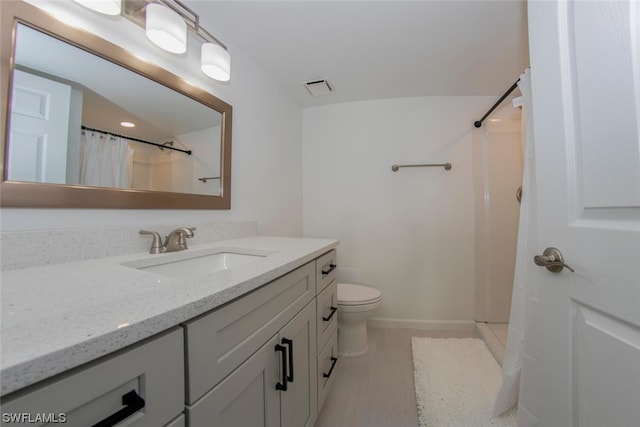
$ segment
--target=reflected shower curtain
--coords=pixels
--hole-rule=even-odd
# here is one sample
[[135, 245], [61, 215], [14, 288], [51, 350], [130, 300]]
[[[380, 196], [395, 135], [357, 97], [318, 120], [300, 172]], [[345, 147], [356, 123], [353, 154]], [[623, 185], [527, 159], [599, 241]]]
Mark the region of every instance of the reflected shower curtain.
[[131, 151], [125, 139], [90, 131], [83, 131], [81, 136], [80, 155], [80, 185], [123, 188], [129, 188], [131, 181], [132, 149]]
[[[494, 415], [498, 416], [506, 412], [518, 403], [521, 386], [521, 379], [524, 345], [525, 313], [527, 297], [531, 295], [531, 288], [536, 284], [528, 278], [535, 274], [532, 270], [536, 268], [532, 261], [537, 249], [537, 224], [536, 215], [535, 164], [530, 69], [520, 76], [518, 85], [522, 94], [523, 108], [522, 118], [523, 122], [523, 135], [525, 147], [524, 151], [523, 188], [520, 212], [514, 280], [507, 343], [503, 363], [503, 385], [497, 397], [494, 407]], [[522, 408], [523, 401], [519, 404], [518, 425], [531, 425], [526, 408]]]

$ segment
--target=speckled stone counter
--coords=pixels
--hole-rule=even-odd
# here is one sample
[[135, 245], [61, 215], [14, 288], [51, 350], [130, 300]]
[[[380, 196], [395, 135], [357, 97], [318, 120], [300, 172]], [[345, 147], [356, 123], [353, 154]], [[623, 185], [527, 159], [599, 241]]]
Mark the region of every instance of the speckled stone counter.
[[[308, 262], [337, 246], [339, 241], [326, 239], [263, 237], [247, 237], [239, 239], [190, 246], [189, 250], [157, 255], [139, 253], [4, 271], [1, 277], [1, 391], [4, 395], [101, 357], [175, 326], [239, 297]], [[262, 255], [254, 261], [228, 269], [191, 278], [179, 279], [135, 268], [166, 260], [177, 260], [222, 251]]]

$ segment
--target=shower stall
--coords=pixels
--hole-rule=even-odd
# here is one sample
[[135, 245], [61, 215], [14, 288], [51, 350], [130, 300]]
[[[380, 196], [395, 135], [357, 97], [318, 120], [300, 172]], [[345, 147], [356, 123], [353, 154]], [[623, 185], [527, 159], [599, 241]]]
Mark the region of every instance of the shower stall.
[[516, 89], [495, 111], [482, 127], [474, 131], [473, 146], [473, 155], [475, 210], [475, 319], [481, 334], [496, 357], [501, 361], [506, 341], [512, 294], [515, 265], [520, 206], [519, 197], [521, 190], [523, 166], [523, 154], [521, 109], [513, 106], [513, 99], [520, 94]]

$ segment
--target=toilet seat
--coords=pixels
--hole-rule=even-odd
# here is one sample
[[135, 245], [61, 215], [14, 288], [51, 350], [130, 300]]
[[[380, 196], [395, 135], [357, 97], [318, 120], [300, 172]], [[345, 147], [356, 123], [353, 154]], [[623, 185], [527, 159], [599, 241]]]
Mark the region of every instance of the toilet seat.
[[337, 300], [338, 306], [356, 306], [374, 304], [382, 300], [382, 296], [379, 290], [367, 286], [355, 284], [343, 283], [338, 283], [337, 288]]

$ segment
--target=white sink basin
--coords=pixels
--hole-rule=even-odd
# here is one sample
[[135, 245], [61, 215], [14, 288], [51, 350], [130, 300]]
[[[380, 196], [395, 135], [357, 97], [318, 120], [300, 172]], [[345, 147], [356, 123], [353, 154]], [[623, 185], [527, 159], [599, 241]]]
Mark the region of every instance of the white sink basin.
[[209, 254], [185, 259], [166, 262], [150, 266], [141, 267], [137, 267], [138, 269], [178, 278], [186, 278], [197, 277], [219, 271], [224, 270], [263, 259], [265, 255], [244, 254], [229, 252], [219, 252], [217, 253]]

